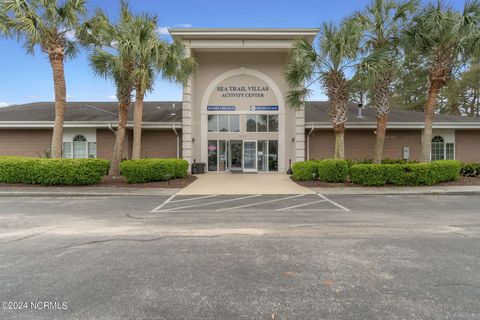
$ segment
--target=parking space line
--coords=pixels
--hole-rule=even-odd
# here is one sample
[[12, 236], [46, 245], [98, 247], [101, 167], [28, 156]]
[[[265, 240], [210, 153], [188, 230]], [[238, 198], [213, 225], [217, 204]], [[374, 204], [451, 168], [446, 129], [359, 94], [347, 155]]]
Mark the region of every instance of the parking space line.
[[257, 205], [269, 203], [273, 202], [280, 201], [288, 199], [296, 198], [304, 196], [304, 194], [300, 194], [302, 195], [296, 195], [283, 198], [270, 200], [254, 203], [234, 207], [218, 209], [214, 211], [222, 211], [233, 210], [235, 209], [249, 207]]
[[345, 211], [351, 211], [351, 210], [343, 206], [332, 200], [331, 200], [323, 195], [322, 194], [318, 194], [318, 196], [319, 196], [323, 199], [327, 201], [337, 207]]
[[152, 210], [150, 211], [152, 212], [156, 212], [171, 201], [176, 195], [175, 194], [171, 196], [170, 196], [167, 200]]
[[191, 201], [200, 199], [204, 199], [218, 196], [216, 195], [208, 195], [204, 196], [191, 198], [182, 199], [169, 202], [172, 203], [176, 203], [180, 202]]
[[159, 211], [156, 212], [169, 212], [182, 209], [188, 208], [205, 206], [217, 204], [239, 200], [256, 197], [262, 196], [257, 194], [258, 195], [254, 195], [246, 196], [238, 198], [230, 199], [219, 201], [202, 204], [193, 205], [180, 207], [171, 208]]
[[307, 203], [303, 204], [296, 205], [288, 207], [281, 208], [279, 209], [274, 210], [276, 211], [289, 210], [291, 209], [305, 206], [318, 203], [324, 202], [328, 201], [323, 199], [324, 200], [320, 200]]

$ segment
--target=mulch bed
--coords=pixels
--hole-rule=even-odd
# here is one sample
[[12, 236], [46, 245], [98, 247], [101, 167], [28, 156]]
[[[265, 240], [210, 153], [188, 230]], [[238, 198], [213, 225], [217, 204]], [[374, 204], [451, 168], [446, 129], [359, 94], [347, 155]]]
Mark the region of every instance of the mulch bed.
[[[154, 182], [138, 184], [128, 184], [124, 177], [119, 177], [107, 176], [103, 177], [102, 181], [97, 184], [93, 185], [81, 186], [55, 186], [58, 187], [68, 188], [71, 187], [83, 187], [87, 188], [94, 187], [104, 187], [139, 188], [183, 188], [187, 186], [197, 179], [195, 176], [190, 175], [183, 178], [166, 181]], [[21, 184], [12, 184], [0, 183], [0, 188], [5, 187], [17, 187], [43, 188], [48, 187], [43, 185]]]
[[[350, 181], [342, 183], [331, 183], [319, 181], [297, 181], [291, 177], [293, 181], [302, 186], [310, 188], [333, 188], [340, 187], [344, 188], [349, 187], [365, 187], [358, 184], [354, 184]], [[438, 186], [480, 186], [480, 177], [464, 177], [462, 176], [456, 181], [443, 182], [435, 185]], [[393, 185], [379, 186], [381, 187], [391, 187], [395, 185]]]

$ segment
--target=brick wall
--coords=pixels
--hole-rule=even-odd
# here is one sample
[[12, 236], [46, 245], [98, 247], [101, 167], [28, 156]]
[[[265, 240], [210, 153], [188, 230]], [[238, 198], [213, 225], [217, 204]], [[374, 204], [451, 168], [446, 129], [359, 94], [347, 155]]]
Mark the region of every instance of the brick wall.
[[43, 156], [45, 151], [50, 149], [51, 145], [52, 130], [48, 129], [0, 129], [0, 156], [27, 156], [38, 157], [39, 155]]
[[[141, 156], [145, 158], [176, 158], [177, 138], [173, 130], [144, 130], [142, 133], [142, 141]], [[178, 132], [181, 138], [181, 131]]]
[[456, 152], [456, 159], [460, 161], [467, 162], [480, 162], [480, 130], [456, 130], [455, 134]]
[[[395, 159], [402, 159], [403, 146], [410, 146], [410, 160], [420, 160], [421, 154], [421, 130], [387, 130], [384, 148], [384, 158]], [[372, 129], [364, 130], [352, 130], [346, 130], [345, 137], [345, 155], [347, 159], [372, 159], [373, 157], [375, 142], [376, 137]], [[310, 136], [310, 159], [332, 158], [334, 154], [334, 149], [335, 139], [333, 130], [322, 130], [316, 129]]]

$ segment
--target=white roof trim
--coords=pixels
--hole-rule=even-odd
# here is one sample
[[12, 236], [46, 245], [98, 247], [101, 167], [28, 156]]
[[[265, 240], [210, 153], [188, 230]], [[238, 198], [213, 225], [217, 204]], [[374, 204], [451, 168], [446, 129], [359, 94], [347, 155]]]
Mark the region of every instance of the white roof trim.
[[[480, 122], [434, 122], [433, 127], [435, 129], [480, 129]], [[386, 124], [388, 129], [424, 129], [424, 122], [390, 122]], [[376, 129], [376, 122], [346, 122], [346, 128], [355, 129]], [[312, 126], [315, 128], [328, 129], [332, 128], [331, 122], [307, 122], [304, 126], [311, 128]]]
[[[18, 128], [25, 129], [48, 128], [54, 128], [54, 121], [0, 121], [0, 128]], [[117, 121], [64, 121], [64, 128], [109, 128], [110, 126], [114, 127], [118, 126]], [[142, 128], [147, 129], [170, 129], [174, 126], [178, 129], [182, 128], [182, 122], [143, 122]], [[133, 122], [129, 121], [127, 124], [127, 128], [133, 128]]]

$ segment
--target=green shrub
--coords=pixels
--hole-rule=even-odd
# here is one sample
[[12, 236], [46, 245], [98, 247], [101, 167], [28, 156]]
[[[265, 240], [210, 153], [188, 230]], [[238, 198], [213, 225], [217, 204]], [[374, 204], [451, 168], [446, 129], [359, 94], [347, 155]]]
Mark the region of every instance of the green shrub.
[[450, 160], [442, 160], [429, 163], [386, 164], [360, 164], [352, 166], [350, 172], [350, 177], [353, 183], [369, 186], [378, 186], [386, 184], [403, 185], [431, 185], [446, 181], [450, 181], [458, 179], [460, 173], [461, 165], [458, 161]]
[[325, 159], [317, 162], [318, 173], [318, 177], [320, 181], [331, 182], [343, 182], [346, 180], [349, 171], [348, 164], [346, 160], [329, 159]]
[[309, 161], [303, 161], [297, 162], [292, 165], [293, 175], [294, 179], [300, 181], [312, 181], [316, 179], [318, 175], [318, 162], [320, 161], [311, 160], [307, 160]]
[[350, 169], [350, 178], [353, 183], [357, 184], [361, 184], [367, 186], [379, 186], [383, 185], [387, 183], [385, 168], [383, 168], [387, 165], [375, 164], [355, 164]]
[[126, 178], [128, 183], [143, 183], [155, 181], [165, 181], [177, 178], [181, 178], [187, 176], [188, 172], [188, 163], [186, 160], [178, 159], [172, 159], [148, 158], [150, 159], [132, 160], [127, 160], [122, 162], [120, 166], [121, 174]]
[[0, 157], [0, 182], [7, 183], [20, 183], [50, 185], [86, 185], [98, 183], [105, 174], [107, 174], [109, 166], [109, 161], [98, 159], [55, 159], [41, 158], [19, 157]]
[[461, 174], [462, 176], [469, 177], [476, 177], [480, 176], [480, 163], [464, 163], [463, 165], [462, 163]]

